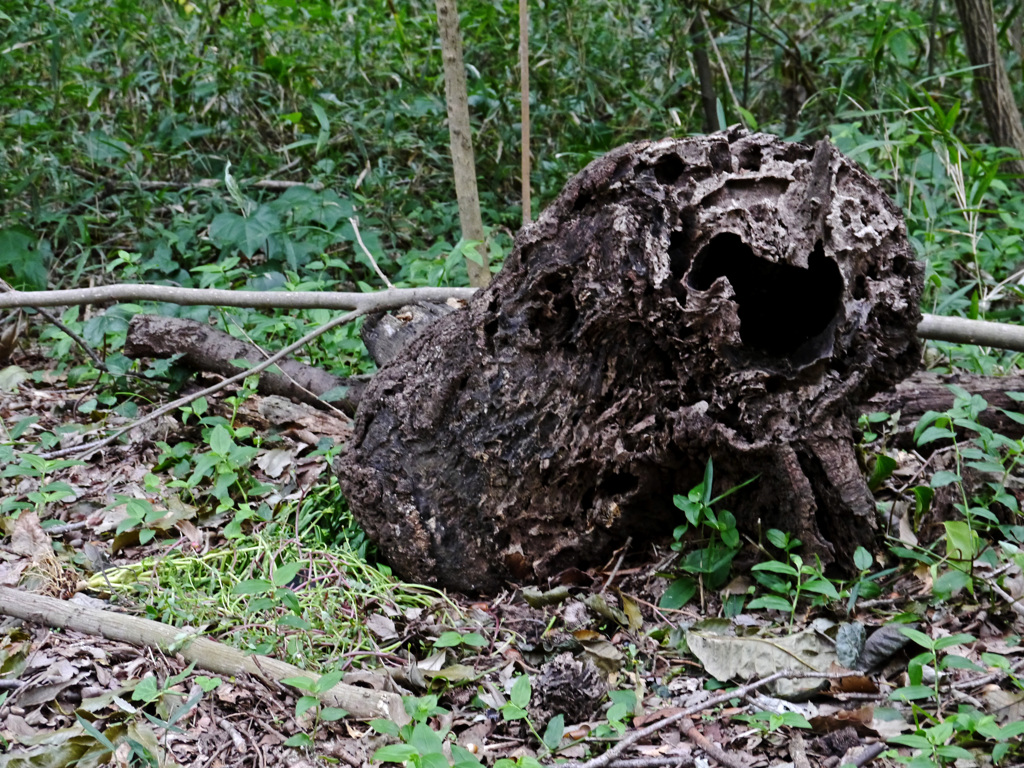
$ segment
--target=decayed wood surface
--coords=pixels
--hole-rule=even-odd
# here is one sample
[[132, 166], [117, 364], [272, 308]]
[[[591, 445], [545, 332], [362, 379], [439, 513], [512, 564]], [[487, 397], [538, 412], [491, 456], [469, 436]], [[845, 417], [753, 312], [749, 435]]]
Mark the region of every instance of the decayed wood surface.
[[759, 473], [759, 479], [729, 500], [745, 529], [785, 528], [803, 540], [809, 552], [843, 564], [857, 545], [871, 546], [875, 507], [852, 448], [851, 419], [857, 405], [912, 372], [918, 366], [921, 269], [912, 254], [899, 213], [872, 180], [825, 142], [811, 148], [760, 135], [735, 134], [641, 143], [614, 150], [576, 176], [535, 224], [521, 230], [513, 252], [491, 287], [475, 295], [467, 309], [439, 319], [374, 377], [360, 401], [353, 447], [338, 461], [338, 476], [355, 513], [401, 576], [477, 592], [497, 589], [507, 580], [533, 580], [601, 558], [627, 537], [664, 536], [678, 520], [670, 498], [699, 482], [709, 454], [716, 462], [717, 492]]

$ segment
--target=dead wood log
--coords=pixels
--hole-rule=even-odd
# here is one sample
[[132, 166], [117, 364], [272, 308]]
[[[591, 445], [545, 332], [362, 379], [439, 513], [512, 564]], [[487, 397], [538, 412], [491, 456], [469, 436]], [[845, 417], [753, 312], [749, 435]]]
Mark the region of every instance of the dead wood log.
[[[187, 662], [194, 662], [202, 669], [225, 675], [237, 676], [248, 674], [278, 685], [287, 678], [304, 677], [314, 683], [319, 679], [319, 675], [270, 657], [247, 653], [201, 636], [198, 631], [179, 628], [151, 620], [0, 586], [0, 616], [9, 616], [45, 626], [95, 635], [145, 648], [157, 648], [167, 654], [179, 653]], [[381, 717], [403, 723], [409, 720], [399, 695], [385, 691], [379, 691], [339, 682], [333, 687], [316, 695], [324, 703], [345, 709], [354, 717], [367, 720]], [[381, 685], [388, 681], [381, 677]]]
[[[954, 385], [985, 399], [989, 407], [979, 414], [979, 424], [1013, 439], [1024, 437], [1024, 425], [1005, 415], [1005, 411], [1022, 412], [1024, 406], [1007, 396], [1006, 392], [1024, 392], [1024, 374], [1000, 377], [959, 374], [937, 374], [926, 372], [918, 372], [889, 389], [879, 392], [860, 406], [861, 413], [882, 412], [891, 414], [900, 413], [899, 424], [889, 443], [905, 449], [914, 449], [913, 432], [921, 417], [929, 411], [944, 412], [953, 406], [955, 397], [948, 385]], [[931, 444], [931, 448], [947, 444], [944, 440]]]
[[[146, 357], [169, 358], [178, 355], [181, 363], [193, 369], [217, 373], [229, 377], [245, 370], [231, 361], [244, 359], [250, 363], [260, 363], [267, 357], [257, 346], [243, 342], [218, 329], [191, 320], [154, 315], [139, 314], [131, 318], [123, 353], [134, 360]], [[321, 408], [325, 405], [320, 396], [343, 386], [346, 391], [344, 396], [329, 399], [332, 404], [350, 414], [354, 412], [358, 393], [365, 384], [360, 380], [335, 376], [321, 369], [290, 359], [276, 363], [277, 371], [264, 371], [259, 377], [258, 390], [263, 395], [278, 395]]]
[[476, 294], [467, 309], [444, 316], [378, 372], [360, 399], [353, 445], [335, 467], [352, 509], [399, 575], [468, 591], [495, 591], [507, 580], [532, 580], [603, 558], [621, 540], [665, 535], [678, 521], [671, 497], [698, 483], [709, 455], [716, 461], [716, 492], [759, 474], [759, 480], [729, 499], [745, 529], [785, 528], [804, 541], [807, 551], [843, 565], [857, 545], [871, 546], [875, 508], [852, 449], [851, 420], [855, 406], [916, 369], [921, 347], [916, 335], [922, 271], [909, 246], [900, 214], [875, 183], [825, 141], [813, 147], [735, 132], [694, 139], [641, 142], [615, 150], [574, 177], [537, 222], [519, 232], [513, 252], [491, 287]]

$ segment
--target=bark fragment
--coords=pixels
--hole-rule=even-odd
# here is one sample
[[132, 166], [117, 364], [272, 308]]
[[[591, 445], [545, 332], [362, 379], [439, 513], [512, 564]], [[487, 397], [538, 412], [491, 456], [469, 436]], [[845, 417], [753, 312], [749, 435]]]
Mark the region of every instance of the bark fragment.
[[403, 577], [469, 591], [494, 591], [507, 580], [529, 581], [602, 558], [621, 540], [665, 536], [678, 521], [671, 497], [699, 482], [709, 455], [716, 461], [716, 493], [759, 473], [759, 479], [728, 500], [743, 527], [754, 533], [771, 526], [789, 530], [826, 562], [847, 560], [857, 545], [871, 545], [874, 506], [852, 449], [851, 414], [857, 404], [912, 372], [918, 366], [921, 276], [898, 212], [876, 183], [824, 141], [812, 147], [734, 131], [701, 138], [636, 143], [617, 149], [583, 169], [534, 224], [523, 229], [500, 275], [467, 306], [440, 319], [378, 372], [360, 401], [353, 445], [337, 464], [339, 479], [359, 520]]

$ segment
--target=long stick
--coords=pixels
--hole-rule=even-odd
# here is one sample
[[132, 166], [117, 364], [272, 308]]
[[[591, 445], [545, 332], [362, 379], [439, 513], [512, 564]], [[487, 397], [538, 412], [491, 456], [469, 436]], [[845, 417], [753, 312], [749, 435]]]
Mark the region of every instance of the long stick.
[[[18, 291], [0, 292], [0, 308], [68, 306], [123, 301], [158, 301], [176, 304], [266, 308], [357, 310], [366, 312], [398, 308], [419, 302], [443, 302], [450, 298], [468, 300], [476, 292], [476, 288], [433, 288], [393, 289], [371, 293], [317, 292], [243, 291], [207, 289], [189, 289], [165, 286], [130, 284], [115, 284], [93, 288], [30, 292]], [[975, 345], [1024, 352], [1024, 326], [961, 318], [924, 314], [916, 332], [923, 339]]]
[[[233, 676], [247, 674], [277, 683], [286, 678], [303, 677], [315, 680], [320, 676], [271, 657], [249, 654], [185, 630], [155, 621], [29, 593], [7, 587], [0, 587], [0, 614], [51, 627], [71, 630], [143, 647], [155, 647], [168, 654], [180, 654], [185, 660], [214, 673]], [[381, 718], [394, 720], [400, 723], [409, 721], [399, 695], [340, 683], [317, 697], [323, 701], [346, 710], [352, 716], [359, 719]]]
[[91, 288], [45, 291], [11, 291], [0, 293], [0, 308], [68, 306], [112, 302], [156, 301], [182, 305], [200, 305], [263, 308], [355, 310], [368, 311], [394, 309], [420, 302], [443, 302], [450, 298], [469, 299], [475, 292], [476, 288], [430, 288], [392, 289], [369, 293], [343, 292], [327, 292], [243, 291], [212, 289], [190, 289], [177, 287], [140, 284], [113, 284]]

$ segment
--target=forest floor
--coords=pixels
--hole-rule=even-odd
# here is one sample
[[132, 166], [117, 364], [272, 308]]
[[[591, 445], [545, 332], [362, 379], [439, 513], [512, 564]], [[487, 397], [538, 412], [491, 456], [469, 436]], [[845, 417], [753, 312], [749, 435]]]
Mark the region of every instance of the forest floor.
[[[188, 482], [165, 470], [174, 446], [202, 443], [200, 421], [173, 415], [128, 432], [123, 440], [78, 460], [31, 459], [22, 451], [0, 471], [0, 498], [25, 505], [0, 521], [0, 585], [198, 629], [209, 638], [323, 672], [334, 669], [355, 685], [384, 686], [405, 696], [411, 725], [367, 724], [315, 704], [297, 688], [248, 677], [227, 679], [186, 663], [180, 654], [9, 618], [0, 621], [0, 766], [113, 765], [249, 766], [370, 765], [388, 759], [427, 768], [500, 764], [500, 768], [568, 761], [594, 768], [654, 768], [658, 766], [824, 766], [882, 764], [1022, 765], [1024, 613], [1016, 601], [1024, 590], [1019, 562], [977, 559], [969, 586], [941, 601], [934, 596], [935, 564], [901, 560], [883, 547], [870, 568], [880, 573], [872, 599], [858, 599], [848, 583], [835, 582], [842, 599], [792, 600], [792, 610], [743, 610], [744, 597], [756, 591], [749, 571], [755, 552], [740, 551], [725, 589], [699, 593], [682, 609], [658, 607], [674, 572], [670, 549], [624, 547], [603, 568], [567, 571], [542, 590], [526, 587], [481, 600], [401, 583], [347, 550], [309, 541], [300, 515], [280, 522], [196, 503]], [[309, 412], [280, 417], [280, 406], [254, 395], [241, 402], [211, 398], [207, 412], [229, 420], [233, 436], [262, 435], [246, 458], [252, 498], [263, 493], [271, 509], [316, 495], [329, 477], [330, 453], [315, 451], [320, 435], [345, 440], [346, 420]], [[12, 442], [52, 435], [50, 451], [83, 441], [83, 434], [64, 425], [88, 419], [90, 392], [49, 374], [47, 356], [34, 349], [17, 353], [0, 388], [0, 418]], [[131, 417], [104, 412], [104, 429], [130, 423]], [[140, 511], [129, 499], [162, 499]], [[915, 536], [904, 527], [890, 542]], [[898, 472], [921, 471], [912, 460]], [[852, 675], [846, 666], [871, 667]]]

